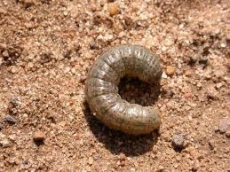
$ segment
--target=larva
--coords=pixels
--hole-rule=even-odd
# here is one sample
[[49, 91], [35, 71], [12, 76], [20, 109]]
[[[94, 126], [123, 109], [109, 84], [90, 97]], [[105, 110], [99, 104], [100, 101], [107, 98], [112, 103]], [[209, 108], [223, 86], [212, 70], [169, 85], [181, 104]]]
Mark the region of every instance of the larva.
[[91, 110], [99, 120], [110, 128], [121, 131], [128, 134], [138, 135], [143, 134], [147, 134], [154, 130], [159, 128], [161, 122], [159, 113], [151, 107], [146, 107], [136, 104], [132, 104], [122, 99], [118, 92], [118, 86], [120, 79], [125, 76], [138, 78], [142, 81], [152, 84], [158, 82], [161, 77], [162, 71], [158, 57], [150, 52], [148, 49], [138, 45], [121, 45], [110, 49], [99, 57], [94, 63], [87, 76], [85, 91], [87, 101]]

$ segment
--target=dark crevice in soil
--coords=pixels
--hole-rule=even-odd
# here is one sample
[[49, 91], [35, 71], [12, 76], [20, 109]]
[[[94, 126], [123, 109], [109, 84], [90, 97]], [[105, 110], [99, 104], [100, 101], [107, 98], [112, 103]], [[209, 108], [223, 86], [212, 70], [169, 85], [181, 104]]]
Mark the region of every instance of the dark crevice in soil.
[[119, 89], [119, 94], [120, 94], [122, 98], [131, 103], [134, 103], [139, 104], [143, 106], [150, 106], [154, 105], [156, 101], [157, 101], [160, 94], [160, 85], [157, 83], [153, 85], [151, 85], [147, 83], [141, 81], [137, 78], [131, 78], [125, 77], [121, 79], [121, 80], [118, 87]]

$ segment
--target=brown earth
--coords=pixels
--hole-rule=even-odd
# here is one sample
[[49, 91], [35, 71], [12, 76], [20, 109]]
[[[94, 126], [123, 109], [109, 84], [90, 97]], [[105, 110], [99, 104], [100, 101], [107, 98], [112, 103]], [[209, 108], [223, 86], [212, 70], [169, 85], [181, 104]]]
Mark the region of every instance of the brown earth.
[[[224, 0], [142, 0], [127, 1], [61, 0], [0, 0], [0, 167], [0, 171], [122, 171], [141, 171], [176, 172], [180, 171], [219, 172], [230, 172], [230, 38], [230, 0]], [[84, 91], [84, 82], [90, 67], [95, 60], [105, 48], [127, 43], [143, 45], [159, 55], [165, 72], [162, 77], [159, 95], [155, 101], [156, 90], [139, 81], [125, 80], [120, 86], [120, 92], [124, 98], [131, 102], [158, 107], [162, 117], [162, 124], [159, 131], [146, 136], [133, 137], [108, 129], [93, 117], [85, 102]]]

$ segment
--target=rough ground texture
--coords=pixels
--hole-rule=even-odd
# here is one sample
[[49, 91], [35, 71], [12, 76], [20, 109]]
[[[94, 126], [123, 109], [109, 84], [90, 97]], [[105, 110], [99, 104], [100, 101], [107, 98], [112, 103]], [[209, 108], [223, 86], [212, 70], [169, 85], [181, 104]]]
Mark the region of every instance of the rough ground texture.
[[[155, 171], [176, 172], [180, 171], [219, 172], [230, 172], [230, 167], [230, 23], [230, 0], [207, 0], [203, 1], [183, 0], [105, 1], [83, 0], [0, 0], [0, 7], [0, 156], [0, 171], [105, 171]], [[162, 124], [158, 133], [153, 133], [147, 136], [133, 137], [108, 129], [103, 125], [91, 114], [84, 97], [84, 83], [87, 72], [94, 61], [105, 49], [115, 45], [128, 43], [144, 45], [160, 56], [164, 72], [156, 101], [156, 90], [137, 81], [124, 81], [119, 88], [123, 97], [131, 102], [158, 107], [162, 117]]]

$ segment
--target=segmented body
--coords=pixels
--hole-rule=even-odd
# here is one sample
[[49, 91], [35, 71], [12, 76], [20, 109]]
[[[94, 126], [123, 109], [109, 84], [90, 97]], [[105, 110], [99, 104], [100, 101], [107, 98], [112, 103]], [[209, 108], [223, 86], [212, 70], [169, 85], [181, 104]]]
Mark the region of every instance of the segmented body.
[[161, 122], [159, 113], [151, 107], [146, 107], [136, 104], [132, 104], [122, 99], [118, 92], [118, 85], [121, 78], [125, 76], [136, 77], [143, 81], [151, 84], [159, 81], [162, 71], [158, 57], [150, 52], [150, 50], [138, 45], [122, 45], [112, 48], [104, 53], [96, 60], [91, 69], [86, 80], [86, 85], [85, 94], [91, 110], [97, 118], [110, 128], [124, 132], [124, 133], [136, 135], [149, 133], [155, 129], [159, 128]]

